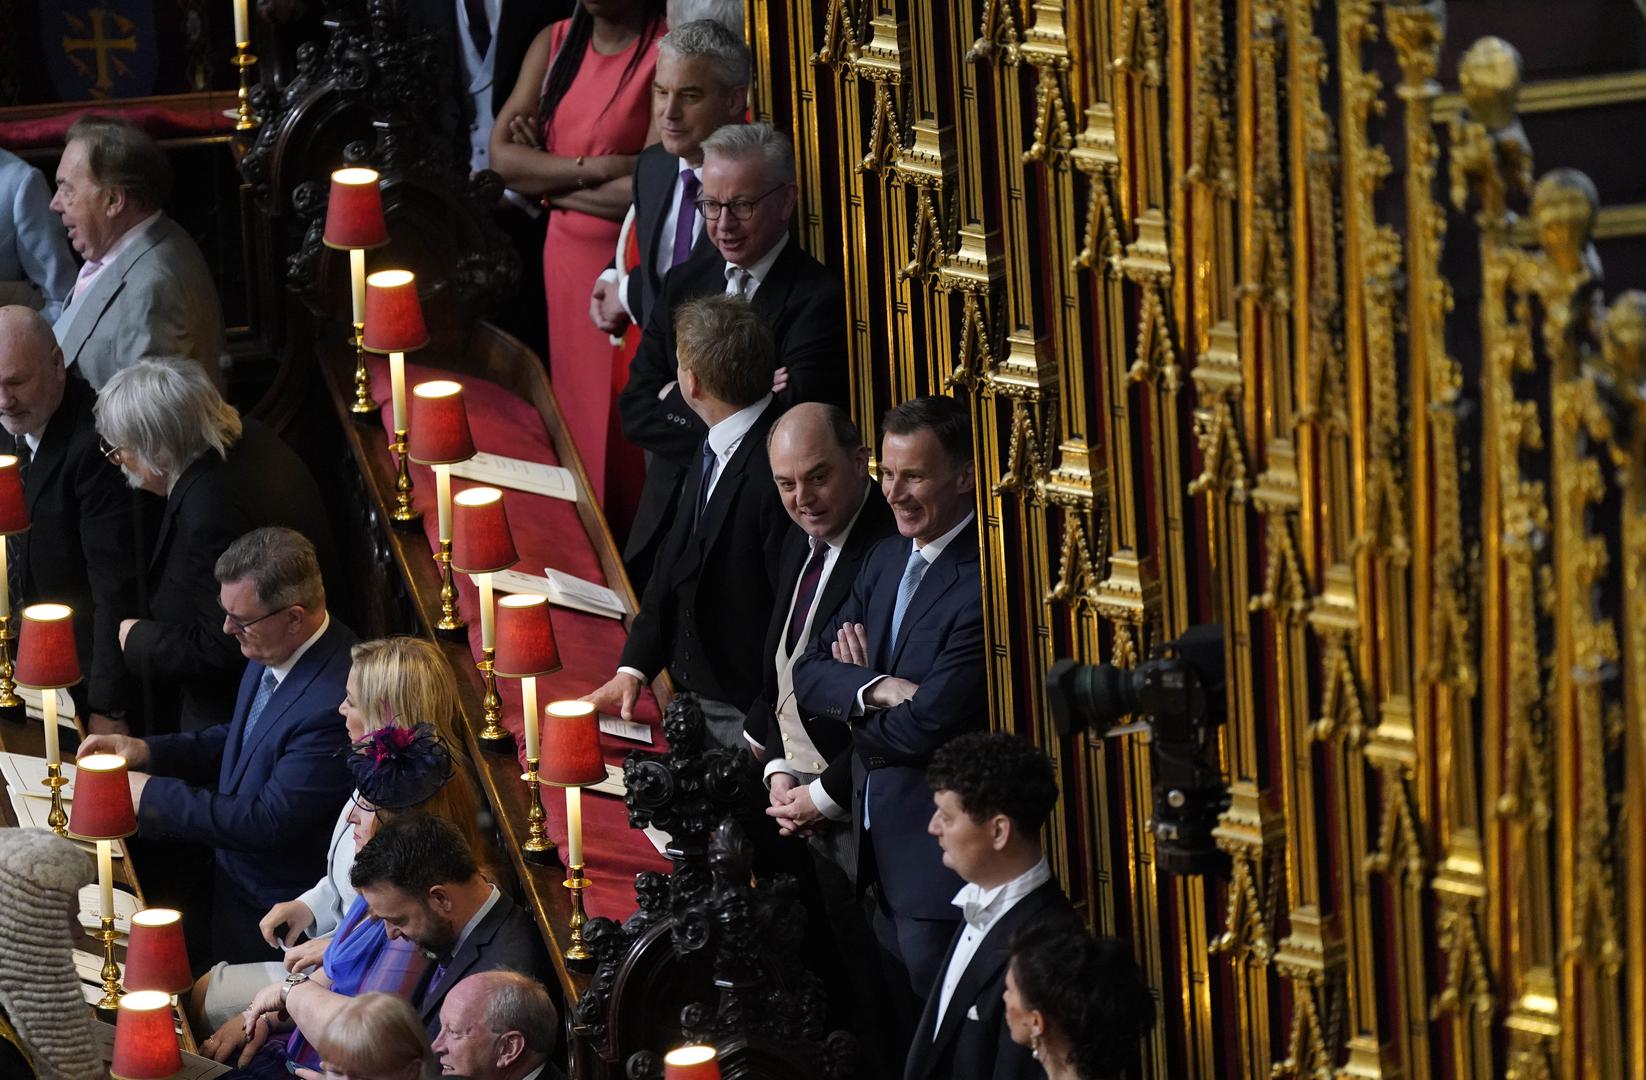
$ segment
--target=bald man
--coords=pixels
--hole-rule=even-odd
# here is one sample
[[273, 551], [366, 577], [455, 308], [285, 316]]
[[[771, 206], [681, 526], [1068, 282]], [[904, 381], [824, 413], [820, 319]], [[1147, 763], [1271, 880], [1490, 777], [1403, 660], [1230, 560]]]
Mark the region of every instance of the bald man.
[[469, 975], [448, 991], [440, 1010], [440, 1032], [433, 1044], [444, 1074], [461, 1076], [473, 1080], [560, 1080], [562, 1072], [548, 1061], [556, 1043], [559, 1024], [555, 1008], [542, 984], [514, 971], [496, 970]]
[[65, 370], [64, 359], [50, 325], [38, 312], [23, 306], [0, 307], [0, 424], [11, 437], [4, 451], [18, 455], [32, 528], [7, 539], [13, 606], [53, 601], [73, 607], [79, 660], [86, 679], [73, 691], [78, 709], [92, 732], [126, 732], [126, 710], [135, 704], [136, 688], [124, 665], [118, 643], [119, 621], [139, 614], [140, 552], [148, 550], [147, 526], [140, 521], [138, 497], [101, 450], [91, 414], [96, 394], [82, 378]]

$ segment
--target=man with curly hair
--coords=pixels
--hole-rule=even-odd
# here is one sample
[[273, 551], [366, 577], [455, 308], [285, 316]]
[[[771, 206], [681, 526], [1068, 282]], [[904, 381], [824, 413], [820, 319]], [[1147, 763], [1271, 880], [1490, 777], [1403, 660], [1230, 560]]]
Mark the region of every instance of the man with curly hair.
[[1043, 854], [1039, 836], [1059, 797], [1054, 763], [1025, 739], [1004, 732], [962, 734], [936, 751], [926, 774], [936, 805], [927, 830], [940, 842], [943, 863], [967, 882], [952, 901], [964, 917], [928, 999], [908, 1054], [904, 1080], [942, 1077], [957, 1080], [1028, 1080], [1044, 1075], [1029, 1051], [1011, 1040], [1002, 999], [1012, 940], [1019, 928], [1052, 920], [1073, 922], [1074, 915]]

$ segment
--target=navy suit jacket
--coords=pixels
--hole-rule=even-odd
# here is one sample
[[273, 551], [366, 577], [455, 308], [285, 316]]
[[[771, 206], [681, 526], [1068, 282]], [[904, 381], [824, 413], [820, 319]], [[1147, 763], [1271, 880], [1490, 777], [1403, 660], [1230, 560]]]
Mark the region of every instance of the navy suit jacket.
[[1022, 898], [988, 929], [958, 981], [939, 1028], [935, 1020], [946, 972], [965, 926], [956, 930], [917, 1028], [905, 1066], [905, 1080], [1039, 1080], [1046, 1074], [1029, 1050], [1012, 1042], [1005, 1018], [1003, 993], [1012, 940], [1020, 928], [1049, 919], [1076, 919], [1055, 878]]
[[[432, 1040], [442, 1030], [438, 1013], [448, 991], [468, 975], [493, 970], [511, 970], [545, 982], [550, 978], [542, 938], [530, 915], [510, 898], [506, 892], [502, 892], [497, 901], [465, 939], [441, 970], [439, 964], [431, 964], [415, 998], [419, 1013]], [[438, 984], [433, 978], [437, 969], [441, 972]]]
[[[906, 611], [897, 642], [889, 641], [891, 618], [912, 542], [899, 535], [880, 541], [864, 560], [846, 603], [820, 631], [806, 655], [797, 662], [794, 677], [797, 698], [804, 710], [852, 722], [854, 821], [861, 830], [866, 786], [875, 866], [859, 865], [858, 885], [877, 879], [892, 910], [902, 916], [948, 920], [957, 917], [951, 900], [965, 882], [942, 864], [940, 846], [926, 831], [934, 804], [924, 774], [934, 751], [955, 736], [986, 727], [987, 702], [981, 580], [976, 520], [951, 541], [925, 574]], [[905, 678], [920, 686], [913, 698], [895, 707], [851, 717], [858, 691], [878, 674]], [[841, 625], [850, 622], [865, 624], [871, 665], [866, 668], [834, 661], [830, 647]]]
[[354, 785], [344, 757], [349, 741], [338, 707], [344, 697], [355, 634], [334, 617], [325, 633], [305, 652], [272, 695], [244, 748], [241, 744], [246, 715], [266, 667], [258, 662], [247, 665], [231, 721], [193, 732], [148, 737], [153, 777], [144, 789], [138, 815], [141, 837], [195, 843], [213, 847], [218, 868], [251, 905], [271, 906], [301, 893], [323, 873], [331, 827]]

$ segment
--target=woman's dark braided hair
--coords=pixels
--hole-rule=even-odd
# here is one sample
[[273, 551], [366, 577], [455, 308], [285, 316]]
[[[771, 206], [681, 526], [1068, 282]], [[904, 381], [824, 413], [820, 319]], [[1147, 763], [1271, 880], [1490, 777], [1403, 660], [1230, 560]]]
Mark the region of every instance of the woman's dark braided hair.
[[[540, 132], [547, 134], [559, 105], [575, 80], [592, 37], [594, 20], [580, 1], [575, 6], [570, 25], [559, 49], [551, 59], [549, 71], [539, 103], [538, 116]], [[614, 91], [614, 98], [632, 77], [653, 41], [666, 30], [666, 0], [637, 0], [646, 13], [646, 20], [631, 57]]]
[[1061, 1032], [1069, 1046], [1070, 1057], [1082, 1080], [1106, 1080], [1119, 1076], [1138, 1059], [1142, 1037], [1155, 1022], [1154, 998], [1127, 944], [1115, 938], [1093, 936], [1075, 920], [1047, 919], [1025, 926], [1012, 943], [1012, 973], [1023, 1008], [1038, 1011]]

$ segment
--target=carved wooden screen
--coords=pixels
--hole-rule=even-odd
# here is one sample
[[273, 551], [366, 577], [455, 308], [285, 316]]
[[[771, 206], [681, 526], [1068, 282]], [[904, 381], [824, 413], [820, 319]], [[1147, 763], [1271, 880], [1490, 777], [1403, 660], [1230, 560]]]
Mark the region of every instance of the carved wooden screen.
[[[801, 160], [802, 238], [847, 275], [856, 408], [865, 424], [900, 397], [949, 388], [971, 403], [977, 429], [991, 697], [997, 725], [1029, 734], [1061, 761], [1066, 809], [1049, 833], [1054, 865], [1097, 929], [1130, 935], [1163, 1007], [1143, 1060], [1147, 1076], [1646, 1076], [1646, 420], [1646, 295], [1603, 303], [1590, 237], [1595, 195], [1580, 174], [1556, 171], [1537, 184], [1513, 106], [1520, 73], [1512, 49], [1489, 39], [1462, 64], [1466, 106], [1449, 130], [1435, 119], [1444, 4], [1358, 0], [748, 0], [760, 68], [757, 112], [794, 130]], [[1220, 747], [1232, 798], [1216, 835], [1231, 869], [1202, 879], [1157, 873], [1151, 837], [1149, 750], [1142, 737], [1056, 739], [1042, 681], [1058, 655], [1129, 665], [1199, 621], [1226, 626], [1229, 716]]]

